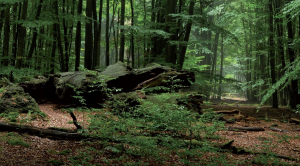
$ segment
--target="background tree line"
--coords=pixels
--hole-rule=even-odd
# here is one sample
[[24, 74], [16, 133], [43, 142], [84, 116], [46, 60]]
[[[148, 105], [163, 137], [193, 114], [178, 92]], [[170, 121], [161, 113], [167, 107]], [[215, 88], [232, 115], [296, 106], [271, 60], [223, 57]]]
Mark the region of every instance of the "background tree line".
[[280, 0], [172, 0], [78, 0], [0, 0], [0, 58], [2, 71], [13, 70], [33, 70], [42, 74], [48, 74], [58, 72], [78, 71], [80, 66], [88, 69], [103, 68], [118, 61], [125, 63], [135, 68], [140, 68], [151, 62], [155, 62], [171, 66], [180, 69], [191, 69], [198, 72], [196, 81], [203, 86], [208, 85], [212, 98], [221, 98], [222, 93], [234, 91], [228, 85], [228, 79], [238, 80], [234, 83], [241, 88], [247, 100], [261, 102], [271, 102], [275, 108], [280, 104], [285, 105], [289, 104], [293, 109], [300, 103], [299, 88], [299, 68], [300, 0]]

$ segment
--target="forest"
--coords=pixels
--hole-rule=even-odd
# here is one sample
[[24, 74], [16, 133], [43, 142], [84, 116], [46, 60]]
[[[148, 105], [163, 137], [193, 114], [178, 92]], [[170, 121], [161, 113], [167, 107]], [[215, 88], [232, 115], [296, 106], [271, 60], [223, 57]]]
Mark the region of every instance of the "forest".
[[300, 39], [300, 0], [126, 0], [0, 0], [0, 165], [96, 165], [267, 165], [299, 165], [300, 161]]

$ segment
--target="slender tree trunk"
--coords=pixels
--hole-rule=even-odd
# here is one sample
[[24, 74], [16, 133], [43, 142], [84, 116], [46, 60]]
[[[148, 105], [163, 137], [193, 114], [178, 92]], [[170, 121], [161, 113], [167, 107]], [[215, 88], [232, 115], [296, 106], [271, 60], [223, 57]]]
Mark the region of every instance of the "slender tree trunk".
[[[179, 63], [179, 69], [182, 69], [184, 61], [186, 51], [188, 44], [184, 45], [183, 45], [180, 50], [179, 56], [179, 60], [178, 65]], [[184, 37], [184, 41], [187, 42], [189, 41], [189, 38], [191, 30], [192, 24], [192, 20], [189, 20], [186, 26], [186, 31]], [[196, 1], [192, 0], [190, 2], [189, 11], [189, 15], [193, 15], [195, 2]]]
[[[78, 68], [80, 65], [80, 60], [81, 44], [81, 22], [79, 21], [77, 21], [76, 31], [75, 44], [75, 71], [77, 71], [80, 69]], [[82, 15], [82, 0], [79, 0], [77, 7], [78, 5], [77, 13], [79, 16]]]
[[[20, 33], [18, 41], [18, 48], [17, 57], [16, 68], [20, 69], [22, 67], [22, 63], [23, 57], [25, 54], [25, 44], [26, 32], [26, 28], [23, 26], [21, 26], [20, 29]], [[28, 0], [24, 0], [23, 2], [22, 11], [22, 20], [26, 20], [27, 16], [27, 10], [28, 4]]]
[[[28, 55], [28, 56], [29, 61], [32, 57], [34, 50], [35, 49], [36, 49], [37, 32], [37, 28], [35, 27], [33, 31], [33, 36], [31, 44]], [[36, 16], [35, 19], [38, 20], [39, 20], [39, 19], [41, 12], [43, 0], [40, 0], [39, 3], [37, 10]]]
[[99, 21], [102, 21], [100, 20], [98, 21], [97, 15], [96, 4], [96, 0], [92, 0], [93, 5], [92, 5], [94, 24], [94, 39], [93, 56], [93, 62], [92, 69], [96, 69], [95, 68], [97, 65], [97, 59], [100, 59], [96, 57], [98, 56], [99, 55], [101, 54], [98, 54], [98, 47], [99, 47], [101, 46], [97, 44], [99, 36]]
[[[1, 2], [0, 7], [1, 8], [2, 8], [1, 12], [0, 13], [1, 14], [0, 19], [0, 46], [2, 46], [2, 36], [1, 38], [3, 26], [4, 22], [3, 22], [5, 18], [5, 9], [4, 9], [6, 6], [4, 2]], [[0, 66], [2, 63], [0, 59], [0, 61]], [[4, 58], [6, 57], [2, 57], [0, 58]], [[3, 63], [5, 63], [4, 61]]]
[[[93, 31], [92, 22], [90, 19], [87, 23], [86, 21], [86, 30], [85, 43], [85, 47], [84, 64], [85, 68], [89, 69], [90, 70], [92, 69], [93, 53]], [[92, 18], [92, 0], [87, 0], [86, 3], [86, 16], [90, 18]]]
[[51, 57], [50, 68], [50, 74], [54, 74], [55, 70], [55, 61], [56, 51], [57, 43], [55, 39], [57, 39], [57, 28], [56, 24], [53, 24], [53, 39], [54, 39], [52, 43]]
[[[9, 42], [10, 44], [9, 40], [10, 34], [9, 36], [10, 32], [10, 5], [7, 5], [5, 11], [5, 15], [4, 32], [3, 49], [3, 56], [5, 59], [3, 61], [3, 66], [8, 66], [9, 60]], [[1, 41], [1, 37], [0, 39]]]
[[[135, 52], [134, 47], [134, 36], [133, 31], [132, 29], [131, 36], [131, 50], [132, 56], [131, 54], [132, 58], [132, 68], [134, 68], [135, 59], [134, 50]], [[130, 0], [131, 4], [131, 16], [132, 14], [131, 26], [134, 26], [134, 11], [133, 2], [134, 1]]]
[[[287, 21], [288, 38], [288, 51], [290, 59], [290, 63], [293, 63], [295, 61], [296, 57], [295, 53], [293, 49], [290, 45], [292, 44], [294, 38], [293, 27], [291, 16], [290, 14], [287, 14], [287, 18], [288, 22]], [[298, 93], [298, 82], [297, 80], [293, 80], [291, 81], [290, 96], [290, 105], [292, 109], [296, 108], [297, 104], [300, 104], [299, 96], [300, 96]]]
[[65, 72], [65, 65], [63, 49], [62, 45], [61, 36], [60, 28], [59, 19], [58, 14], [59, 16], [58, 7], [59, 9], [58, 4], [58, 0], [54, 0], [54, 6], [56, 21], [59, 23], [55, 23], [57, 27], [57, 45], [59, 53], [60, 67], [61, 72]]
[[[272, 84], [273, 86], [276, 82], [275, 63], [275, 52], [273, 48], [274, 46], [274, 35], [273, 18], [273, 0], [269, 0], [269, 34], [270, 32], [269, 39], [269, 54], [270, 60], [271, 72], [271, 76]], [[278, 100], [277, 95], [277, 91], [276, 89], [272, 96], [273, 100], [272, 104], [272, 108], [278, 108]]]
[[99, 31], [97, 43], [98, 47], [97, 47], [98, 49], [96, 58], [95, 62], [96, 60], [96, 66], [100, 66], [100, 61], [101, 49], [100, 40], [101, 42], [101, 38], [102, 32], [101, 34], [102, 26], [102, 20], [103, 4], [103, 0], [100, 0], [99, 18], [99, 22], [98, 33]]
[[222, 89], [221, 90], [222, 78], [221, 80], [223, 73], [223, 68], [224, 54], [224, 43], [223, 38], [224, 38], [222, 34], [221, 39], [221, 58], [220, 73], [219, 85], [218, 92], [218, 100], [221, 100], [221, 91]]
[[175, 19], [169, 14], [175, 14], [176, 10], [177, 0], [167, 0], [166, 13], [165, 21], [166, 23], [166, 27], [165, 31], [171, 34], [165, 46], [165, 62], [174, 64], [175, 66], [176, 62], [177, 45], [170, 43], [176, 40], [176, 30], [174, 30], [174, 28], [176, 25]]
[[[119, 61], [124, 62], [124, 58], [125, 42], [124, 29], [122, 28], [120, 32], [121, 37], [120, 40], [120, 48]], [[121, 18], [120, 25], [123, 26], [124, 26], [125, 18], [125, 0], [121, 0]]]
[[109, 66], [109, 55], [110, 57], [109, 51], [110, 53], [109, 46], [109, 9], [110, 11], [109, 6], [109, 0], [107, 0], [106, 5], [107, 14], [106, 15], [106, 57], [105, 55], [106, 59], [105, 57], [106, 61], [106, 66]]
[[[12, 56], [11, 65], [14, 66], [15, 66], [15, 62], [17, 51], [16, 53], [17, 49], [17, 28], [18, 30], [17, 26], [18, 28], [17, 24], [14, 24], [12, 28], [13, 34], [12, 50]], [[12, 19], [15, 20], [20, 19], [17, 17], [18, 15], [17, 16], [18, 12], [18, 3], [15, 3], [13, 6], [12, 14], [13, 13]]]

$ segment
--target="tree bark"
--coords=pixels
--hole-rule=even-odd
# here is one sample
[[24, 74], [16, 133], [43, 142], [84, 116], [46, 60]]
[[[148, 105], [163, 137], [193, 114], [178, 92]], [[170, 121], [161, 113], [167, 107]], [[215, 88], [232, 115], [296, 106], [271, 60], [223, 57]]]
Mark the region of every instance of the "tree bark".
[[[3, 62], [3, 66], [8, 66], [9, 62], [9, 45], [10, 41], [9, 43], [10, 25], [10, 5], [7, 5], [5, 11], [5, 15], [4, 32], [3, 49], [3, 55], [4, 59]], [[0, 39], [1, 41], [1, 36]], [[1, 34], [1, 30], [0, 32]]]
[[[271, 73], [271, 78], [272, 84], [273, 86], [276, 82], [275, 59], [275, 52], [273, 48], [274, 46], [274, 35], [273, 18], [273, 0], [269, 0], [269, 34], [270, 32], [269, 39], [269, 55], [270, 59]], [[272, 108], [278, 108], [278, 101], [277, 94], [277, 90], [275, 90], [275, 91], [272, 95], [273, 100], [272, 103]]]
[[[121, 35], [120, 42], [120, 46], [119, 61], [124, 62], [124, 58], [125, 42], [124, 30], [125, 29], [121, 28], [120, 35]], [[121, 0], [121, 18], [120, 25], [123, 26], [124, 26], [125, 18], [125, 0]]]
[[109, 0], [107, 0], [106, 5], [106, 35], [105, 33], [106, 37], [106, 55], [105, 57], [106, 61], [105, 65], [106, 63], [106, 66], [109, 66], [109, 58], [110, 54], [109, 45], [109, 9], [110, 11], [109, 6]]
[[13, 123], [10, 123], [0, 122], [0, 130], [3, 131], [15, 131], [28, 134], [46, 138], [57, 140], [80, 140], [88, 138], [88, 137], [81, 134], [64, 132], [53, 130], [40, 128], [26, 125], [21, 125]]
[[[135, 52], [134, 47], [134, 36], [133, 32], [134, 32], [132, 28], [131, 35], [131, 50], [132, 56], [131, 54], [132, 58], [132, 68], [134, 68], [135, 59], [134, 55], [135, 57], [134, 50]], [[134, 11], [133, 2], [134, 1], [130, 0], [131, 6], [131, 15], [132, 17], [131, 22], [131, 26], [134, 26]]]
[[[31, 44], [28, 55], [28, 59], [31, 59], [34, 51], [34, 49], [36, 49], [37, 32], [37, 28], [35, 27], [33, 31], [33, 35]], [[39, 3], [36, 15], [35, 20], [39, 20], [39, 19], [41, 12], [43, 0], [40, 0]]]
[[[293, 49], [292, 47], [291, 49], [291, 45], [292, 43], [294, 38], [293, 27], [291, 16], [290, 14], [287, 14], [287, 18], [288, 22], [287, 22], [288, 40], [288, 50], [290, 63], [293, 63], [295, 61], [296, 57], [295, 53]], [[292, 79], [290, 89], [290, 105], [292, 109], [296, 108], [297, 104], [300, 104], [300, 99], [299, 101], [300, 95], [298, 93], [298, 81], [296, 79]]]
[[221, 90], [222, 78], [221, 80], [223, 73], [223, 68], [224, 54], [224, 48], [223, 37], [224, 39], [223, 35], [222, 35], [221, 39], [222, 37], [221, 44], [221, 58], [220, 73], [219, 86], [218, 91], [218, 95], [217, 99], [220, 100], [221, 100], [221, 92], [222, 88]]
[[[184, 61], [185, 55], [187, 48], [188, 44], [184, 45], [183, 45], [180, 50], [179, 57], [179, 69], [182, 69]], [[192, 21], [190, 20], [189, 20], [186, 27], [186, 32], [184, 37], [184, 41], [187, 42], [189, 41], [190, 32], [191, 32]], [[189, 11], [189, 15], [193, 15], [195, 2], [193, 1], [195, 0], [191, 0], [190, 2]]]
[[[22, 26], [20, 26], [20, 35], [17, 37], [19, 37], [18, 42], [17, 60], [16, 64], [16, 68], [20, 69], [22, 66], [22, 61], [25, 51], [25, 45], [26, 31], [26, 27]], [[22, 18], [20, 19], [25, 20], [26, 20], [27, 16], [27, 10], [28, 4], [28, 0], [24, 0], [23, 2], [22, 11]]]
[[[75, 44], [75, 71], [79, 71], [80, 61], [81, 44], [81, 21], [77, 21], [76, 31]], [[79, 0], [77, 7], [78, 5], [77, 12], [78, 16], [82, 15], [82, 0]]]
[[[84, 62], [84, 66], [85, 68], [90, 70], [92, 69], [93, 57], [93, 33], [92, 20], [88, 20], [88, 22], [86, 22], [86, 30], [85, 43]], [[92, 18], [92, 0], [86, 0], [86, 15], [88, 18]]]

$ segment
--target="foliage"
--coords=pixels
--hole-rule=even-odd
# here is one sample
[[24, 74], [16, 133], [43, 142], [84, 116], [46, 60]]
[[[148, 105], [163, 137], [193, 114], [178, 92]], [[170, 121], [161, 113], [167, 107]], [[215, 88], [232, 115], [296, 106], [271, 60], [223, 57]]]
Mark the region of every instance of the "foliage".
[[29, 81], [37, 75], [43, 75], [43, 73], [41, 71], [35, 70], [31, 68], [26, 68], [18, 69], [12, 66], [2, 67], [4, 66], [0, 67], [1, 74], [3, 74], [9, 76], [10, 76], [11, 71], [13, 74], [14, 82], [18, 83], [19, 82]]
[[63, 162], [59, 160], [56, 160], [52, 159], [54, 160], [49, 160], [48, 163], [50, 163], [54, 166], [57, 166], [64, 165], [64, 162]]
[[28, 148], [30, 147], [29, 144], [23, 141], [23, 138], [18, 135], [14, 133], [10, 133], [12, 132], [8, 133], [7, 134], [7, 135], [1, 138], [2, 141], [6, 141], [8, 144], [13, 145], [20, 145], [25, 147]]

